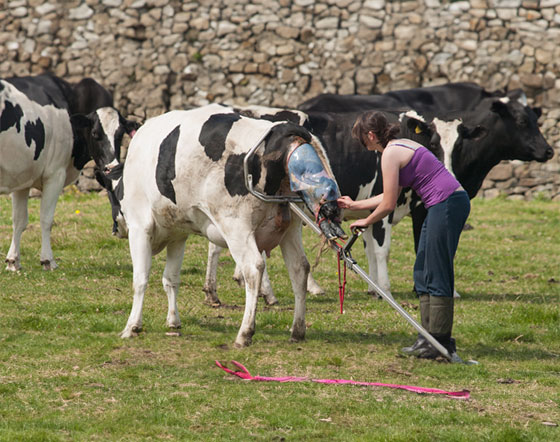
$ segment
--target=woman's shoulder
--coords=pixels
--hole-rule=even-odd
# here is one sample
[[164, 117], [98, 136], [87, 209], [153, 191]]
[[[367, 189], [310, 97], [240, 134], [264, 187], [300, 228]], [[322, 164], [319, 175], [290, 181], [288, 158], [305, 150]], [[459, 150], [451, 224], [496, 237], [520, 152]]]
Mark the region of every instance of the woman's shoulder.
[[387, 147], [394, 146], [407, 148], [415, 150], [419, 148], [424, 147], [423, 145], [413, 140], [406, 138], [400, 138], [396, 139], [390, 140]]

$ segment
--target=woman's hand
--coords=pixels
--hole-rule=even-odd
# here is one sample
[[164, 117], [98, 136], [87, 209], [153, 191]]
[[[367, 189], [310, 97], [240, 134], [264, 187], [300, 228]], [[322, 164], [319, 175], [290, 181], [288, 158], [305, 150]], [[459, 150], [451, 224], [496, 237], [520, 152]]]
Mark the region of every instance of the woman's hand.
[[357, 220], [350, 225], [350, 229], [352, 230], [357, 228], [362, 229], [368, 228], [369, 224], [366, 218], [364, 218], [362, 219]]
[[337, 203], [339, 208], [352, 210], [352, 206], [354, 203], [354, 201], [348, 196], [343, 196], [339, 198], [338, 197]]

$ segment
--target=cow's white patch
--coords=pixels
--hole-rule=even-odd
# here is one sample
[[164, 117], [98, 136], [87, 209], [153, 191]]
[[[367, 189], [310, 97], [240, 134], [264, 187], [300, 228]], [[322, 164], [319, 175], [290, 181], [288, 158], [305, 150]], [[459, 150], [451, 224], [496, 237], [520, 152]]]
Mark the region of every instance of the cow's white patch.
[[410, 110], [408, 111], [400, 114], [399, 117], [399, 121], [403, 122], [402, 121], [405, 116], [409, 118], [413, 118], [423, 122], [426, 123], [426, 121], [423, 116], [419, 115], [415, 110]]
[[[32, 187], [42, 188], [42, 178], [56, 174], [60, 170], [65, 172], [71, 157], [73, 140], [71, 127], [68, 113], [65, 109], [59, 109], [52, 105], [40, 105], [30, 99], [10, 83], [3, 82], [4, 88], [0, 94], [0, 115], [4, 110], [6, 101], [21, 107], [23, 115], [18, 122], [19, 130], [15, 125], [0, 133], [0, 159], [10, 158], [10, 161], [0, 161], [0, 193], [5, 194], [15, 191]], [[34, 160], [35, 151], [37, 147], [34, 141], [28, 146], [25, 135], [25, 125], [29, 122], [35, 123], [40, 120], [43, 125], [45, 133], [43, 150], [37, 160]], [[77, 179], [78, 171], [74, 175], [68, 178]]]
[[459, 119], [451, 121], [445, 121], [435, 118], [433, 121], [437, 132], [440, 136], [440, 140], [441, 146], [444, 152], [444, 166], [455, 176], [452, 165], [452, 155], [454, 147], [458, 137], [458, 127], [463, 122]]
[[107, 137], [111, 145], [112, 152], [115, 154], [115, 136], [118, 129], [120, 125], [118, 112], [114, 108], [105, 107], [97, 110], [96, 112], [103, 130]]

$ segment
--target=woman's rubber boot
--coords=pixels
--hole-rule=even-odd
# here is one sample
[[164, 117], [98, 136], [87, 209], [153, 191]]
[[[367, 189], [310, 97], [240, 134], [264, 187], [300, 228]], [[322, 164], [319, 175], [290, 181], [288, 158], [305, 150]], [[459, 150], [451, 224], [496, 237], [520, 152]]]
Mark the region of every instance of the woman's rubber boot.
[[[453, 357], [456, 352], [455, 340], [451, 336], [453, 323], [454, 303], [454, 297], [430, 296], [429, 331], [432, 336], [444, 347], [448, 350], [449, 354]], [[423, 358], [434, 359], [442, 355], [438, 350], [426, 341], [425, 345], [418, 349], [418, 357]]]
[[[429, 331], [430, 305], [430, 296], [427, 294], [420, 294], [419, 297], [420, 310], [421, 324], [423, 328]], [[425, 351], [425, 347], [428, 342], [421, 334], [418, 334], [417, 340], [411, 346], [402, 348], [401, 351], [404, 354], [408, 356], [417, 356], [424, 351]]]

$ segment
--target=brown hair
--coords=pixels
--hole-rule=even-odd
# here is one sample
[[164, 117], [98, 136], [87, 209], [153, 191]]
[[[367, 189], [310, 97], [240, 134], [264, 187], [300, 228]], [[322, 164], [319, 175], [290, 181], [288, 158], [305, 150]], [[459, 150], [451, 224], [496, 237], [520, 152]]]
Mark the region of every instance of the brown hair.
[[369, 111], [360, 115], [357, 119], [352, 129], [352, 137], [360, 141], [365, 146], [365, 142], [368, 132], [371, 131], [376, 135], [382, 147], [385, 148], [389, 141], [396, 138], [400, 130], [400, 123], [396, 123], [390, 124], [382, 113], [377, 111]]

